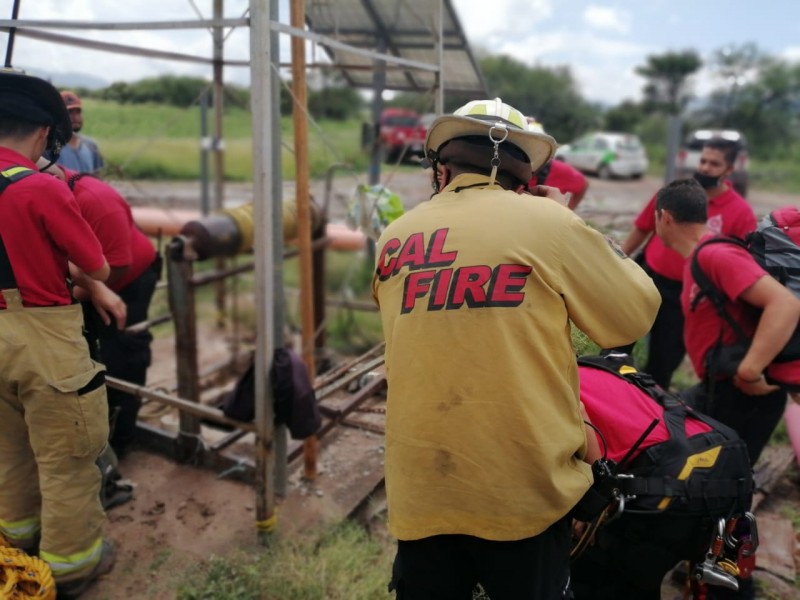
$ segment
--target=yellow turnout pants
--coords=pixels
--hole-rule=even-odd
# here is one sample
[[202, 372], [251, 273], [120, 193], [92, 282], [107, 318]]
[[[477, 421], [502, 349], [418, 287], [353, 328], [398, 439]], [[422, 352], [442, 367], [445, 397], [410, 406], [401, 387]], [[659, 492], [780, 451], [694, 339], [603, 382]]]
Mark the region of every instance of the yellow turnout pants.
[[95, 462], [108, 439], [108, 412], [102, 365], [91, 360], [86, 342], [82, 334], [82, 313], [79, 305], [24, 308], [17, 290], [2, 290], [8, 308], [0, 311], [0, 532], [15, 546], [30, 550], [35, 548], [40, 535], [40, 557], [49, 563], [57, 583], [78, 579], [89, 573], [101, 558], [102, 528], [105, 518], [99, 497], [101, 474]]

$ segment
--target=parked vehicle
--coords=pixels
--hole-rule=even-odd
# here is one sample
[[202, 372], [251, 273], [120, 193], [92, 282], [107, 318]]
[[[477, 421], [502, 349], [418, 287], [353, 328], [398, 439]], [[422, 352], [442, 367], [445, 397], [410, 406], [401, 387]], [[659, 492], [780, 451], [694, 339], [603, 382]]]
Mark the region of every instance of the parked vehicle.
[[387, 108], [382, 111], [379, 124], [379, 132], [383, 157], [386, 162], [396, 162], [399, 158], [406, 159], [412, 156], [422, 157], [424, 144], [427, 128], [421, 123], [419, 114], [414, 110], [399, 108]]
[[737, 142], [740, 147], [734, 167], [734, 171], [729, 178], [734, 188], [741, 196], [746, 197], [749, 180], [748, 170], [749, 160], [745, 138], [740, 132], [733, 130], [709, 129], [703, 129], [690, 132], [676, 157], [676, 177], [689, 177], [698, 169], [700, 156], [704, 143], [710, 139], [717, 138]]
[[649, 163], [645, 150], [638, 137], [632, 134], [607, 132], [595, 132], [583, 136], [571, 144], [559, 147], [556, 156], [577, 169], [583, 172], [595, 174], [604, 180], [613, 177], [623, 177], [640, 178], [647, 170]]

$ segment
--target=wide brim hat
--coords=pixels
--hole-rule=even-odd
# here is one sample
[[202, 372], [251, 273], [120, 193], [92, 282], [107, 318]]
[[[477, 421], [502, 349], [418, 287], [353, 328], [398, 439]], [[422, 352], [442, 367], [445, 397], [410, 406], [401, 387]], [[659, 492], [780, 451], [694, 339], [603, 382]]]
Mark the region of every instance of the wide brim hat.
[[27, 74], [22, 71], [8, 68], [0, 68], [0, 114], [11, 116], [38, 125], [50, 126], [56, 130], [56, 134], [64, 144], [72, 137], [72, 127], [70, 117], [61, 95], [53, 85], [42, 79]]
[[500, 145], [506, 143], [513, 144], [526, 154], [531, 164], [531, 171], [535, 172], [554, 157], [557, 146], [556, 140], [547, 134], [529, 130], [526, 117], [519, 111], [497, 99], [473, 101], [458, 109], [453, 114], [439, 117], [431, 124], [425, 141], [425, 153], [429, 160], [435, 158], [438, 151], [445, 142], [461, 137], [472, 136], [491, 136], [493, 140], [505, 139]]

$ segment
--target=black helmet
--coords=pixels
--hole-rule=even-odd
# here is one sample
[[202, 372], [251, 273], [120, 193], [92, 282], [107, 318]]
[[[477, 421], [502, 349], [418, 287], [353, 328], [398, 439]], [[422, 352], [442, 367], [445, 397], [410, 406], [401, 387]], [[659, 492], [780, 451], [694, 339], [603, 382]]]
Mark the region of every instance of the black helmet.
[[8, 68], [0, 68], [0, 115], [8, 116], [39, 125], [49, 126], [51, 130], [47, 147], [52, 156], [57, 156], [62, 146], [68, 142], [72, 135], [72, 127], [68, 111], [58, 90], [47, 81], [27, 74], [19, 70]]

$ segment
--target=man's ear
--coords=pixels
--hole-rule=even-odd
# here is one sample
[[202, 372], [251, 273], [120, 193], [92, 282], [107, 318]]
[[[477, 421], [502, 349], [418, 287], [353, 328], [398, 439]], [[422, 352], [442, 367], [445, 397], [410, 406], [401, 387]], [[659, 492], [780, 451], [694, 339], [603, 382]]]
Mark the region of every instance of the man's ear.
[[666, 224], [673, 224], [675, 221], [674, 215], [672, 215], [671, 211], [667, 209], [661, 209], [661, 217], [662, 221]]
[[439, 184], [439, 188], [442, 189], [449, 183], [451, 174], [450, 169], [443, 164], [439, 163], [437, 166], [437, 172], [436, 176]]

